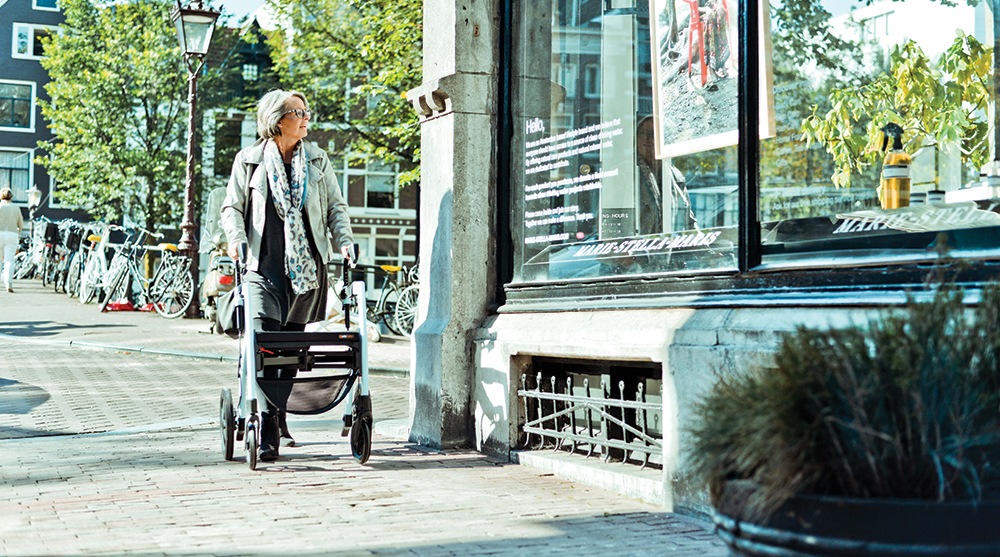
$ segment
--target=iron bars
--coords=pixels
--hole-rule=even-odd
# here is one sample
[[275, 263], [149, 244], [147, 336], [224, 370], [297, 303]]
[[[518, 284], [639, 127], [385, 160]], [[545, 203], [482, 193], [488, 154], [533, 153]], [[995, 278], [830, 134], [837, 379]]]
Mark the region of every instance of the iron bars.
[[[567, 445], [570, 453], [586, 450], [586, 458], [600, 453], [606, 463], [616, 452], [624, 465], [629, 459], [641, 461], [643, 469], [650, 463], [650, 457], [662, 455], [662, 439], [652, 434], [654, 428], [650, 427], [650, 417], [658, 421], [662, 410], [660, 403], [647, 402], [644, 383], [639, 380], [631, 397], [626, 396], [626, 381], [618, 380], [618, 398], [614, 398], [609, 387], [614, 383], [602, 377], [599, 396], [592, 396], [589, 378], [583, 378], [583, 395], [574, 394], [574, 379], [572, 374], [560, 379], [553, 375], [544, 382], [542, 372], [535, 376], [535, 388], [529, 388], [526, 375], [522, 375], [522, 389], [517, 392], [522, 399], [525, 423], [522, 429], [527, 435], [526, 447], [539, 449], [551, 444], [556, 452]], [[532, 444], [533, 435], [538, 441], [537, 447]], [[550, 390], [546, 391], [541, 388], [547, 383]], [[559, 392], [560, 382], [564, 391]]]

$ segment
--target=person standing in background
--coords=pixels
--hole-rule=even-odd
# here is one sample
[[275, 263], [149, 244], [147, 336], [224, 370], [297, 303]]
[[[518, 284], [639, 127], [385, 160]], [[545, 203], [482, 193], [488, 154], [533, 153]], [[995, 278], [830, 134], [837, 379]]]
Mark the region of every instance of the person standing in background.
[[13, 264], [20, 237], [20, 233], [23, 228], [23, 220], [20, 209], [12, 203], [13, 194], [11, 188], [3, 188], [0, 192], [0, 262], [2, 266], [4, 284], [7, 292], [13, 292], [12, 285]]

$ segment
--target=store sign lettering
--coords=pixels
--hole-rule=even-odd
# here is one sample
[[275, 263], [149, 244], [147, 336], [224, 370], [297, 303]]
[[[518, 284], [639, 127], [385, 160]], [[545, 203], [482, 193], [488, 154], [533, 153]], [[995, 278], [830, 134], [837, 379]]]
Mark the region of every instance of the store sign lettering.
[[912, 206], [890, 210], [874, 209], [855, 212], [838, 216], [842, 221], [832, 234], [842, 234], [890, 229], [908, 232], [922, 232], [946, 230], [950, 229], [1000, 226], [1000, 216], [990, 211], [980, 210], [973, 202], [959, 204]]
[[537, 133], [541, 133], [545, 132], [545, 128], [544, 123], [540, 118], [536, 118], [527, 122], [527, 126], [526, 133], [529, 134]]
[[649, 238], [589, 244], [584, 246], [573, 255], [573, 257], [592, 257], [613, 254], [623, 254], [648, 253], [682, 248], [705, 247], [711, 245], [721, 235], [721, 231], [701, 232], [690, 234], [677, 234], [660, 238]]

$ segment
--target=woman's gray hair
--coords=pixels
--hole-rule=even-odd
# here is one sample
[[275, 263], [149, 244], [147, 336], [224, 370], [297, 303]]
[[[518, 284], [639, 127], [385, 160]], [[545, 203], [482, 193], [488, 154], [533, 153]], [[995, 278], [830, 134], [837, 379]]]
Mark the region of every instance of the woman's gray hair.
[[7, 201], [11, 200], [13, 196], [12, 189], [5, 187], [0, 192], [0, 200]]
[[308, 102], [303, 93], [296, 91], [272, 90], [264, 95], [257, 104], [257, 134], [264, 139], [271, 139], [281, 134], [278, 124], [288, 110], [287, 101], [292, 97], [298, 97], [308, 110]]

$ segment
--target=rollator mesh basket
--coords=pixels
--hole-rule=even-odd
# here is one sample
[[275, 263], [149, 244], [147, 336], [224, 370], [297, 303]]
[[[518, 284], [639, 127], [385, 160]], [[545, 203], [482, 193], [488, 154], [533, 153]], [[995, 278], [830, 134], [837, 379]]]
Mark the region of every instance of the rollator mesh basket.
[[355, 380], [356, 375], [339, 375], [325, 377], [285, 379], [266, 379], [258, 378], [258, 384], [265, 397], [274, 405], [279, 408], [283, 407], [289, 414], [310, 415], [327, 412], [336, 406], [345, 398]]

